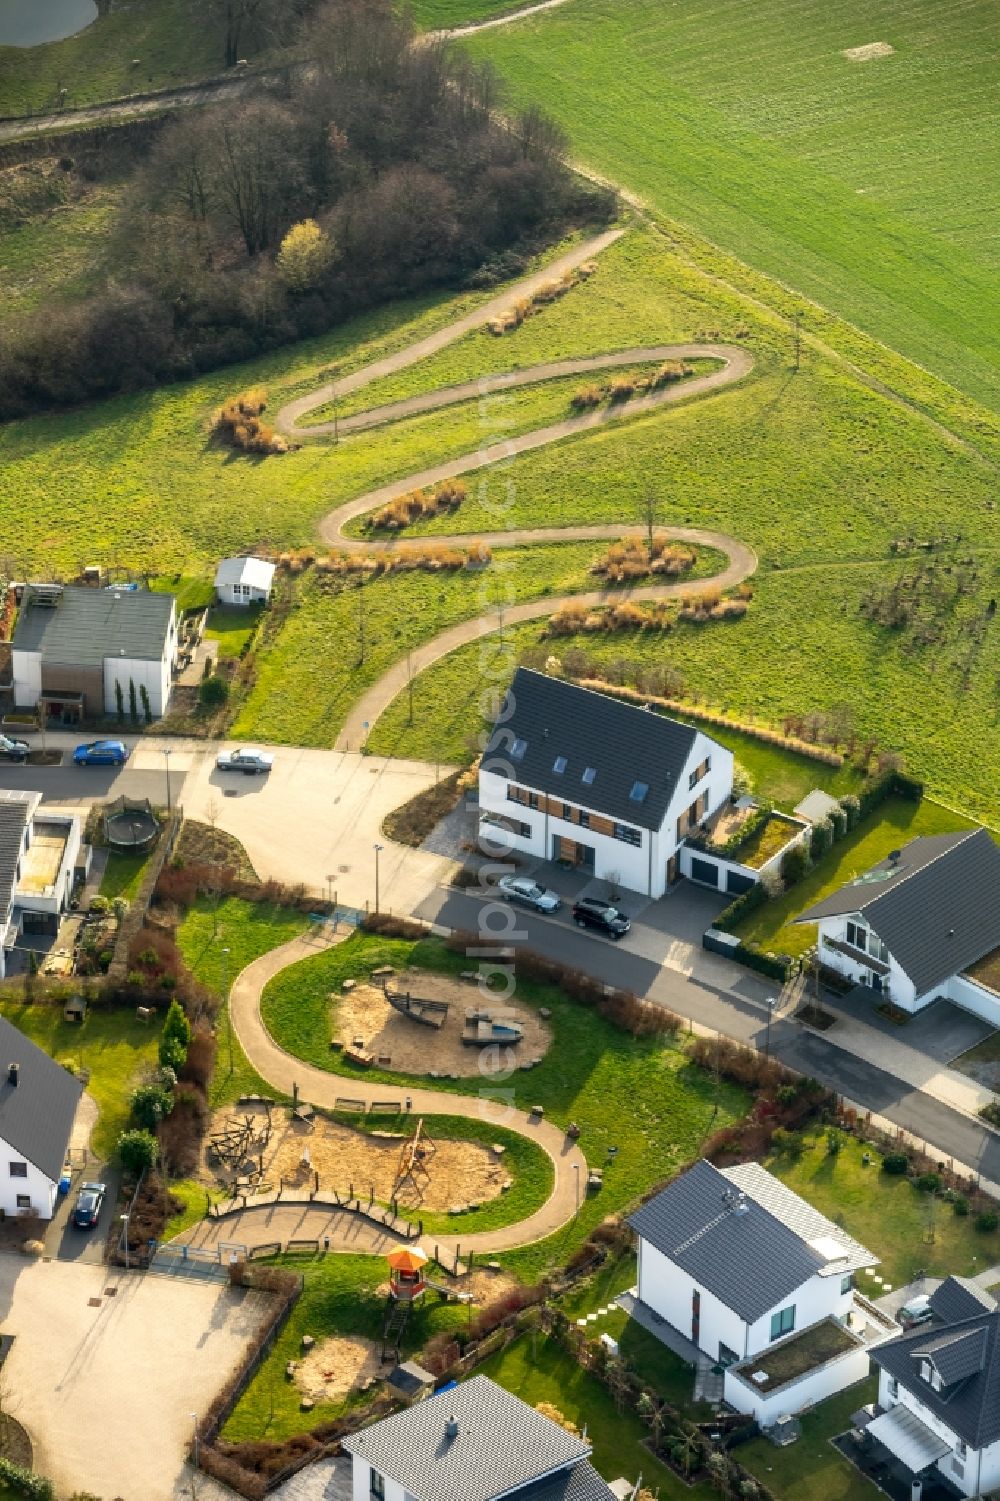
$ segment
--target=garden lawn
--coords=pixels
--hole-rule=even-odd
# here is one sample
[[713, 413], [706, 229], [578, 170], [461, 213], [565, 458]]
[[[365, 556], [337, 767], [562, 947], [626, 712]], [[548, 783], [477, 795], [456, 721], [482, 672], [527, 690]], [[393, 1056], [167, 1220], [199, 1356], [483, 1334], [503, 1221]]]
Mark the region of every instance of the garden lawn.
[[[819, 302], [988, 404], [1000, 402], [1000, 306], [996, 278], [998, 247], [992, 227], [1000, 201], [1000, 141], [994, 128], [1000, 104], [993, 59], [992, 7], [958, 0], [884, 0], [874, 21], [869, 0], [841, 0], [804, 8], [795, 0], [776, 0], [763, 9], [723, 0], [707, 10], [699, 1], [575, 0], [533, 19], [484, 33], [466, 44], [474, 56], [495, 62], [518, 102], [539, 101], [565, 126], [577, 157], [747, 262]], [[894, 56], [867, 62], [848, 61], [842, 51], [878, 40], [894, 46]]]
[[797, 915], [850, 880], [872, 868], [890, 853], [916, 837], [953, 831], [970, 827], [970, 821], [927, 799], [917, 802], [893, 796], [865, 818], [827, 853], [804, 878], [779, 897], [750, 913], [734, 930], [741, 939], [758, 943], [767, 951], [797, 956], [816, 944], [816, 925], [793, 925]]
[[[957, 1216], [950, 1204], [918, 1190], [906, 1177], [890, 1175], [881, 1170], [881, 1154], [854, 1138], [843, 1135], [839, 1154], [829, 1155], [825, 1132], [806, 1136], [803, 1154], [774, 1153], [764, 1162], [783, 1182], [882, 1259], [875, 1272], [894, 1288], [907, 1284], [920, 1269], [930, 1276], [971, 1276], [1000, 1260], [1000, 1232], [977, 1232], [971, 1216]], [[882, 1290], [865, 1271], [856, 1276], [860, 1292], [876, 1298]], [[867, 1168], [862, 1161], [865, 1151], [874, 1159]]]
[[[359, 1398], [317, 1404], [307, 1417], [301, 1413], [299, 1389], [284, 1374], [287, 1361], [301, 1357], [301, 1337], [308, 1332], [318, 1341], [329, 1335], [362, 1336], [376, 1341], [381, 1336], [385, 1306], [385, 1294], [379, 1291], [387, 1279], [387, 1266], [381, 1257], [336, 1255], [313, 1258], [283, 1257], [277, 1263], [304, 1275], [304, 1290], [263, 1365], [238, 1403], [222, 1434], [226, 1440], [279, 1440], [334, 1417]], [[430, 1293], [412, 1311], [403, 1345], [404, 1360], [417, 1352], [435, 1332], [462, 1327], [470, 1316], [463, 1306], [446, 1304]]]
[[487, 1359], [475, 1372], [488, 1376], [532, 1406], [544, 1401], [553, 1404], [581, 1430], [585, 1427], [593, 1447], [592, 1462], [606, 1479], [613, 1480], [623, 1475], [634, 1483], [642, 1474], [644, 1484], [667, 1498], [707, 1498], [711, 1493], [704, 1484], [690, 1489], [654, 1458], [641, 1442], [649, 1431], [633, 1411], [618, 1411], [610, 1393], [596, 1377], [583, 1370], [570, 1354], [542, 1336], [528, 1333], [515, 1340], [506, 1350]]
[[100, 886], [100, 895], [112, 900], [120, 896], [132, 901], [137, 893], [150, 857], [149, 852], [132, 852], [109, 848], [107, 852], [107, 862]]
[[844, 1433], [850, 1426], [850, 1413], [877, 1398], [877, 1379], [873, 1377], [800, 1414], [801, 1438], [794, 1444], [780, 1449], [762, 1436], [739, 1446], [734, 1456], [782, 1501], [878, 1501], [882, 1493], [856, 1470], [830, 1443], [830, 1439]]
[[254, 635], [262, 615], [262, 608], [253, 606], [246, 608], [220, 605], [214, 605], [210, 611], [205, 633], [207, 638], [219, 641], [219, 657], [238, 659], [244, 648]]
[[94, 1154], [105, 1159], [112, 1154], [119, 1134], [128, 1124], [131, 1091], [141, 1082], [144, 1072], [156, 1065], [159, 1028], [138, 1020], [132, 1007], [114, 1011], [91, 1006], [83, 1023], [68, 1023], [63, 1019], [61, 1005], [4, 1004], [2, 1010], [4, 1016], [58, 1062], [76, 1070], [82, 1068], [90, 1071], [87, 1089], [98, 1105], [99, 1117], [92, 1136]]
[[[747, 1105], [744, 1092], [723, 1082], [717, 1093], [713, 1078], [690, 1063], [683, 1052], [656, 1039], [635, 1039], [566, 997], [557, 988], [517, 982], [518, 1002], [550, 1007], [554, 1042], [540, 1065], [499, 1084], [522, 1110], [540, 1102], [549, 1118], [561, 1126], [575, 1120], [582, 1128], [580, 1144], [591, 1166], [604, 1168], [604, 1186], [599, 1194], [584, 1197], [577, 1217], [551, 1238], [503, 1256], [504, 1264], [524, 1281], [534, 1281], [549, 1267], [564, 1260], [597, 1222], [622, 1209], [696, 1153], [708, 1130], [739, 1117]], [[262, 1016], [275, 1041], [294, 1056], [350, 1079], [357, 1072], [328, 1046], [331, 1033], [331, 992], [337, 992], [343, 979], [363, 975], [383, 964], [456, 974], [468, 964], [463, 955], [450, 953], [439, 940], [407, 941], [360, 933], [345, 942], [284, 970], [269, 983], [262, 996]], [[442, 1091], [441, 1111], [447, 1110], [449, 1092], [472, 1093], [475, 1080], [434, 1081]], [[382, 1069], [367, 1069], [364, 1076], [403, 1088], [412, 1078]], [[619, 1149], [613, 1159], [608, 1156], [609, 1145]]]

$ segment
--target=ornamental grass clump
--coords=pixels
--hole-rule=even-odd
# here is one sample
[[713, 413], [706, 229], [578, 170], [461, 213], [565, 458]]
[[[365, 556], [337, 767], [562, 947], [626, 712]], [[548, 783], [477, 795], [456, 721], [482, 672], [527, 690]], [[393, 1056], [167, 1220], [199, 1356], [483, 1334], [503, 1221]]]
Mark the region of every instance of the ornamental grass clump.
[[265, 455], [287, 453], [289, 445], [286, 440], [269, 425], [262, 421], [262, 415], [267, 406], [267, 391], [261, 387], [253, 387], [226, 401], [213, 414], [211, 426], [214, 433], [233, 447], [245, 452]]

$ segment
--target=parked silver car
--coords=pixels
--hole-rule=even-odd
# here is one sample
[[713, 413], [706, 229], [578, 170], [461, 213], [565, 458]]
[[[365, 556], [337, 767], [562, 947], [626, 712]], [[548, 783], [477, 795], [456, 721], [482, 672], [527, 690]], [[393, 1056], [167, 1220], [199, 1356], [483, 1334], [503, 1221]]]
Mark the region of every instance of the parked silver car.
[[15, 761], [22, 762], [27, 760], [30, 751], [30, 747], [27, 741], [10, 737], [0, 732], [0, 757]]
[[272, 754], [249, 748], [239, 748], [228, 752], [223, 752], [218, 755], [216, 764], [218, 769], [224, 771], [238, 771], [248, 775], [269, 773], [274, 763], [274, 758]]
[[548, 913], [558, 910], [562, 904], [558, 895], [530, 879], [522, 877], [504, 876], [497, 883], [497, 890], [503, 898], [514, 901], [538, 911]]

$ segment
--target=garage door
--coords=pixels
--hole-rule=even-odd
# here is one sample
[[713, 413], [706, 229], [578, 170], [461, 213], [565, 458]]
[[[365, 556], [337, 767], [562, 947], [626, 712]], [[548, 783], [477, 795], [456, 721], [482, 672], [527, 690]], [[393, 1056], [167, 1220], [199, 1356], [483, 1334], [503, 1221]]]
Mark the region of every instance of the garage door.
[[691, 880], [719, 889], [719, 868], [716, 864], [696, 857], [692, 857], [691, 864]]
[[736, 895], [741, 895], [757, 883], [751, 878], [739, 872], [731, 870], [727, 872], [726, 887], [727, 892]]

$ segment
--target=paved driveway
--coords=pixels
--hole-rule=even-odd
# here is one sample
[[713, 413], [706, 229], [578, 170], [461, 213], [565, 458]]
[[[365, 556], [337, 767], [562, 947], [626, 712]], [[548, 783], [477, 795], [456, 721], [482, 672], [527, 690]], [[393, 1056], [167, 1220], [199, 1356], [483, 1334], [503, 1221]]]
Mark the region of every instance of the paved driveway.
[[69, 1262], [44, 1262], [0, 1255], [0, 1311], [4, 1331], [16, 1337], [3, 1372], [16, 1399], [16, 1415], [32, 1435], [36, 1468], [53, 1479], [59, 1495], [85, 1490], [130, 1501], [170, 1501], [183, 1482], [185, 1446], [192, 1430], [192, 1413], [204, 1411], [242, 1354], [266, 1307], [265, 1295]]

